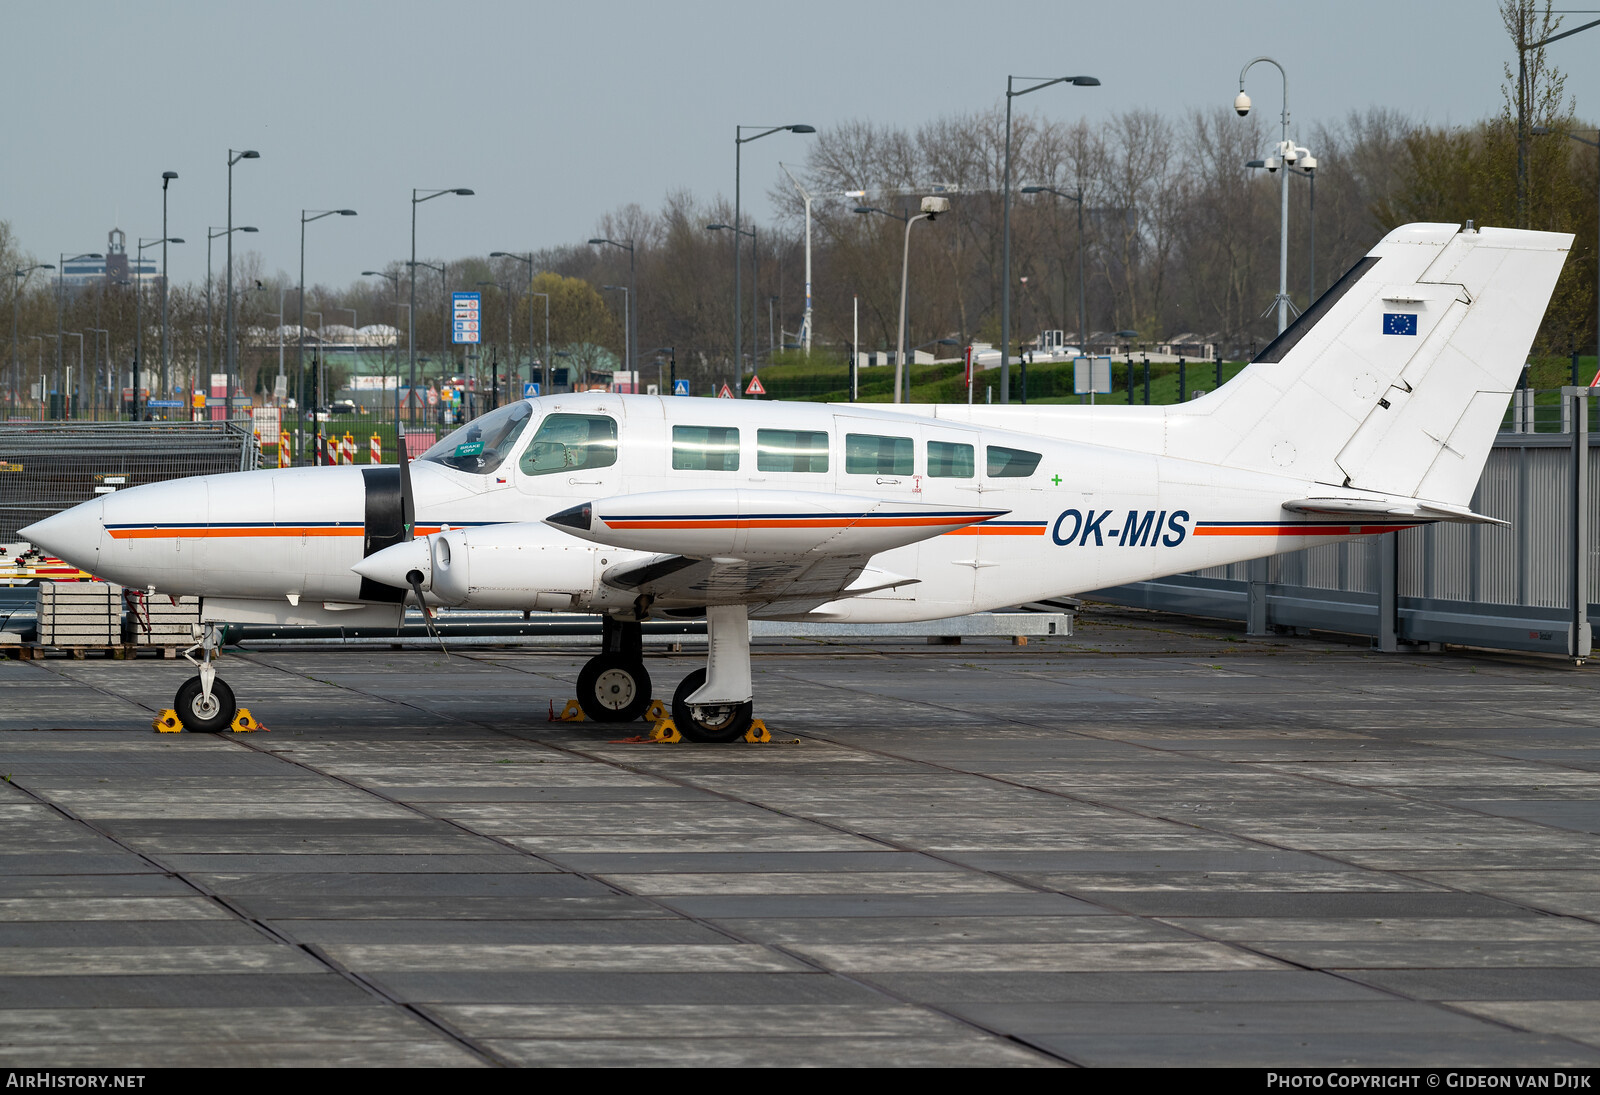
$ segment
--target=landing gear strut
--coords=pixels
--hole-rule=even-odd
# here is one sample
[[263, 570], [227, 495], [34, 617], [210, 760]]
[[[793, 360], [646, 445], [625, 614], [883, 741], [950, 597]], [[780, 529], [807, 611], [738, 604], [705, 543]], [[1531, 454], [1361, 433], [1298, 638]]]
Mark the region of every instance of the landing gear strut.
[[[206, 625], [200, 642], [184, 651], [182, 656], [199, 670], [198, 675], [187, 680], [179, 687], [174, 700], [174, 708], [185, 729], [195, 732], [220, 732], [229, 728], [238, 712], [238, 706], [230, 687], [216, 676], [212, 663], [213, 652], [220, 649], [222, 629], [218, 624]], [[197, 661], [192, 655], [196, 649], [201, 650], [201, 659]]]
[[642, 654], [642, 628], [638, 621], [618, 621], [607, 615], [602, 620], [602, 653], [587, 661], [578, 675], [577, 700], [585, 715], [591, 720], [599, 722], [628, 722], [640, 718], [648, 708], [652, 698], [650, 677], [644, 666]]
[[708, 668], [689, 673], [674, 692], [672, 708], [674, 722], [684, 738], [692, 742], [719, 743], [735, 741], [745, 735], [753, 721], [753, 693], [749, 655], [749, 630], [746, 607], [742, 605], [707, 607], [708, 643]]

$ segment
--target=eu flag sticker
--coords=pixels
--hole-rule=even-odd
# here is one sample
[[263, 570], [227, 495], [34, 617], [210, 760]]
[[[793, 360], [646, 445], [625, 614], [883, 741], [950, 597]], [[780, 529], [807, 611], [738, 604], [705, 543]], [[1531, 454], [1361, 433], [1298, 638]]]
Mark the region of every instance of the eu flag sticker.
[[1383, 334], [1388, 335], [1417, 335], [1417, 314], [1403, 314], [1385, 313], [1383, 319]]

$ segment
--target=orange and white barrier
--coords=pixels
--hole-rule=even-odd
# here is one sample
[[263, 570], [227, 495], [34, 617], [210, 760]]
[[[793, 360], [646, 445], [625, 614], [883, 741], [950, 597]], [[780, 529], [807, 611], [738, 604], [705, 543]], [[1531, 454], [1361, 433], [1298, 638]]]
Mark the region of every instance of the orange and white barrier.
[[382, 445], [380, 436], [375, 433], [370, 437], [369, 447], [370, 463], [374, 465], [382, 464]]
[[278, 448], [278, 467], [283, 468], [290, 466], [291, 451], [290, 436], [288, 430], [281, 430], [279, 435]]

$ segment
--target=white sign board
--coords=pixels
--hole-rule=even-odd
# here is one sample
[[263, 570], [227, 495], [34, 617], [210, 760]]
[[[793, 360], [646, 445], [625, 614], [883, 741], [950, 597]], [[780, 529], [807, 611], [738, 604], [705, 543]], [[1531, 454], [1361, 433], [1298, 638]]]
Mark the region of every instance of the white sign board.
[[1074, 394], [1110, 394], [1112, 390], [1111, 358], [1103, 356], [1099, 357], [1083, 357], [1074, 358]]
[[277, 407], [259, 407], [253, 409], [252, 415], [254, 431], [265, 444], [276, 444], [279, 438], [280, 428], [280, 413]]
[[477, 292], [454, 292], [452, 296], [452, 341], [456, 344], [477, 344], [481, 342], [481, 294]]

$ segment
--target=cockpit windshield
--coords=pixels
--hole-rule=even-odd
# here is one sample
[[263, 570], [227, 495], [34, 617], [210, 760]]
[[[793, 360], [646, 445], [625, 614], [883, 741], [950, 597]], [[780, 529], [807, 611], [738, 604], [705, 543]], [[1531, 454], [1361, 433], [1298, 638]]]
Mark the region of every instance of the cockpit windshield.
[[440, 463], [462, 472], [485, 475], [498, 469], [531, 419], [532, 409], [528, 402], [517, 402], [479, 417], [451, 433], [426, 451], [419, 459]]

